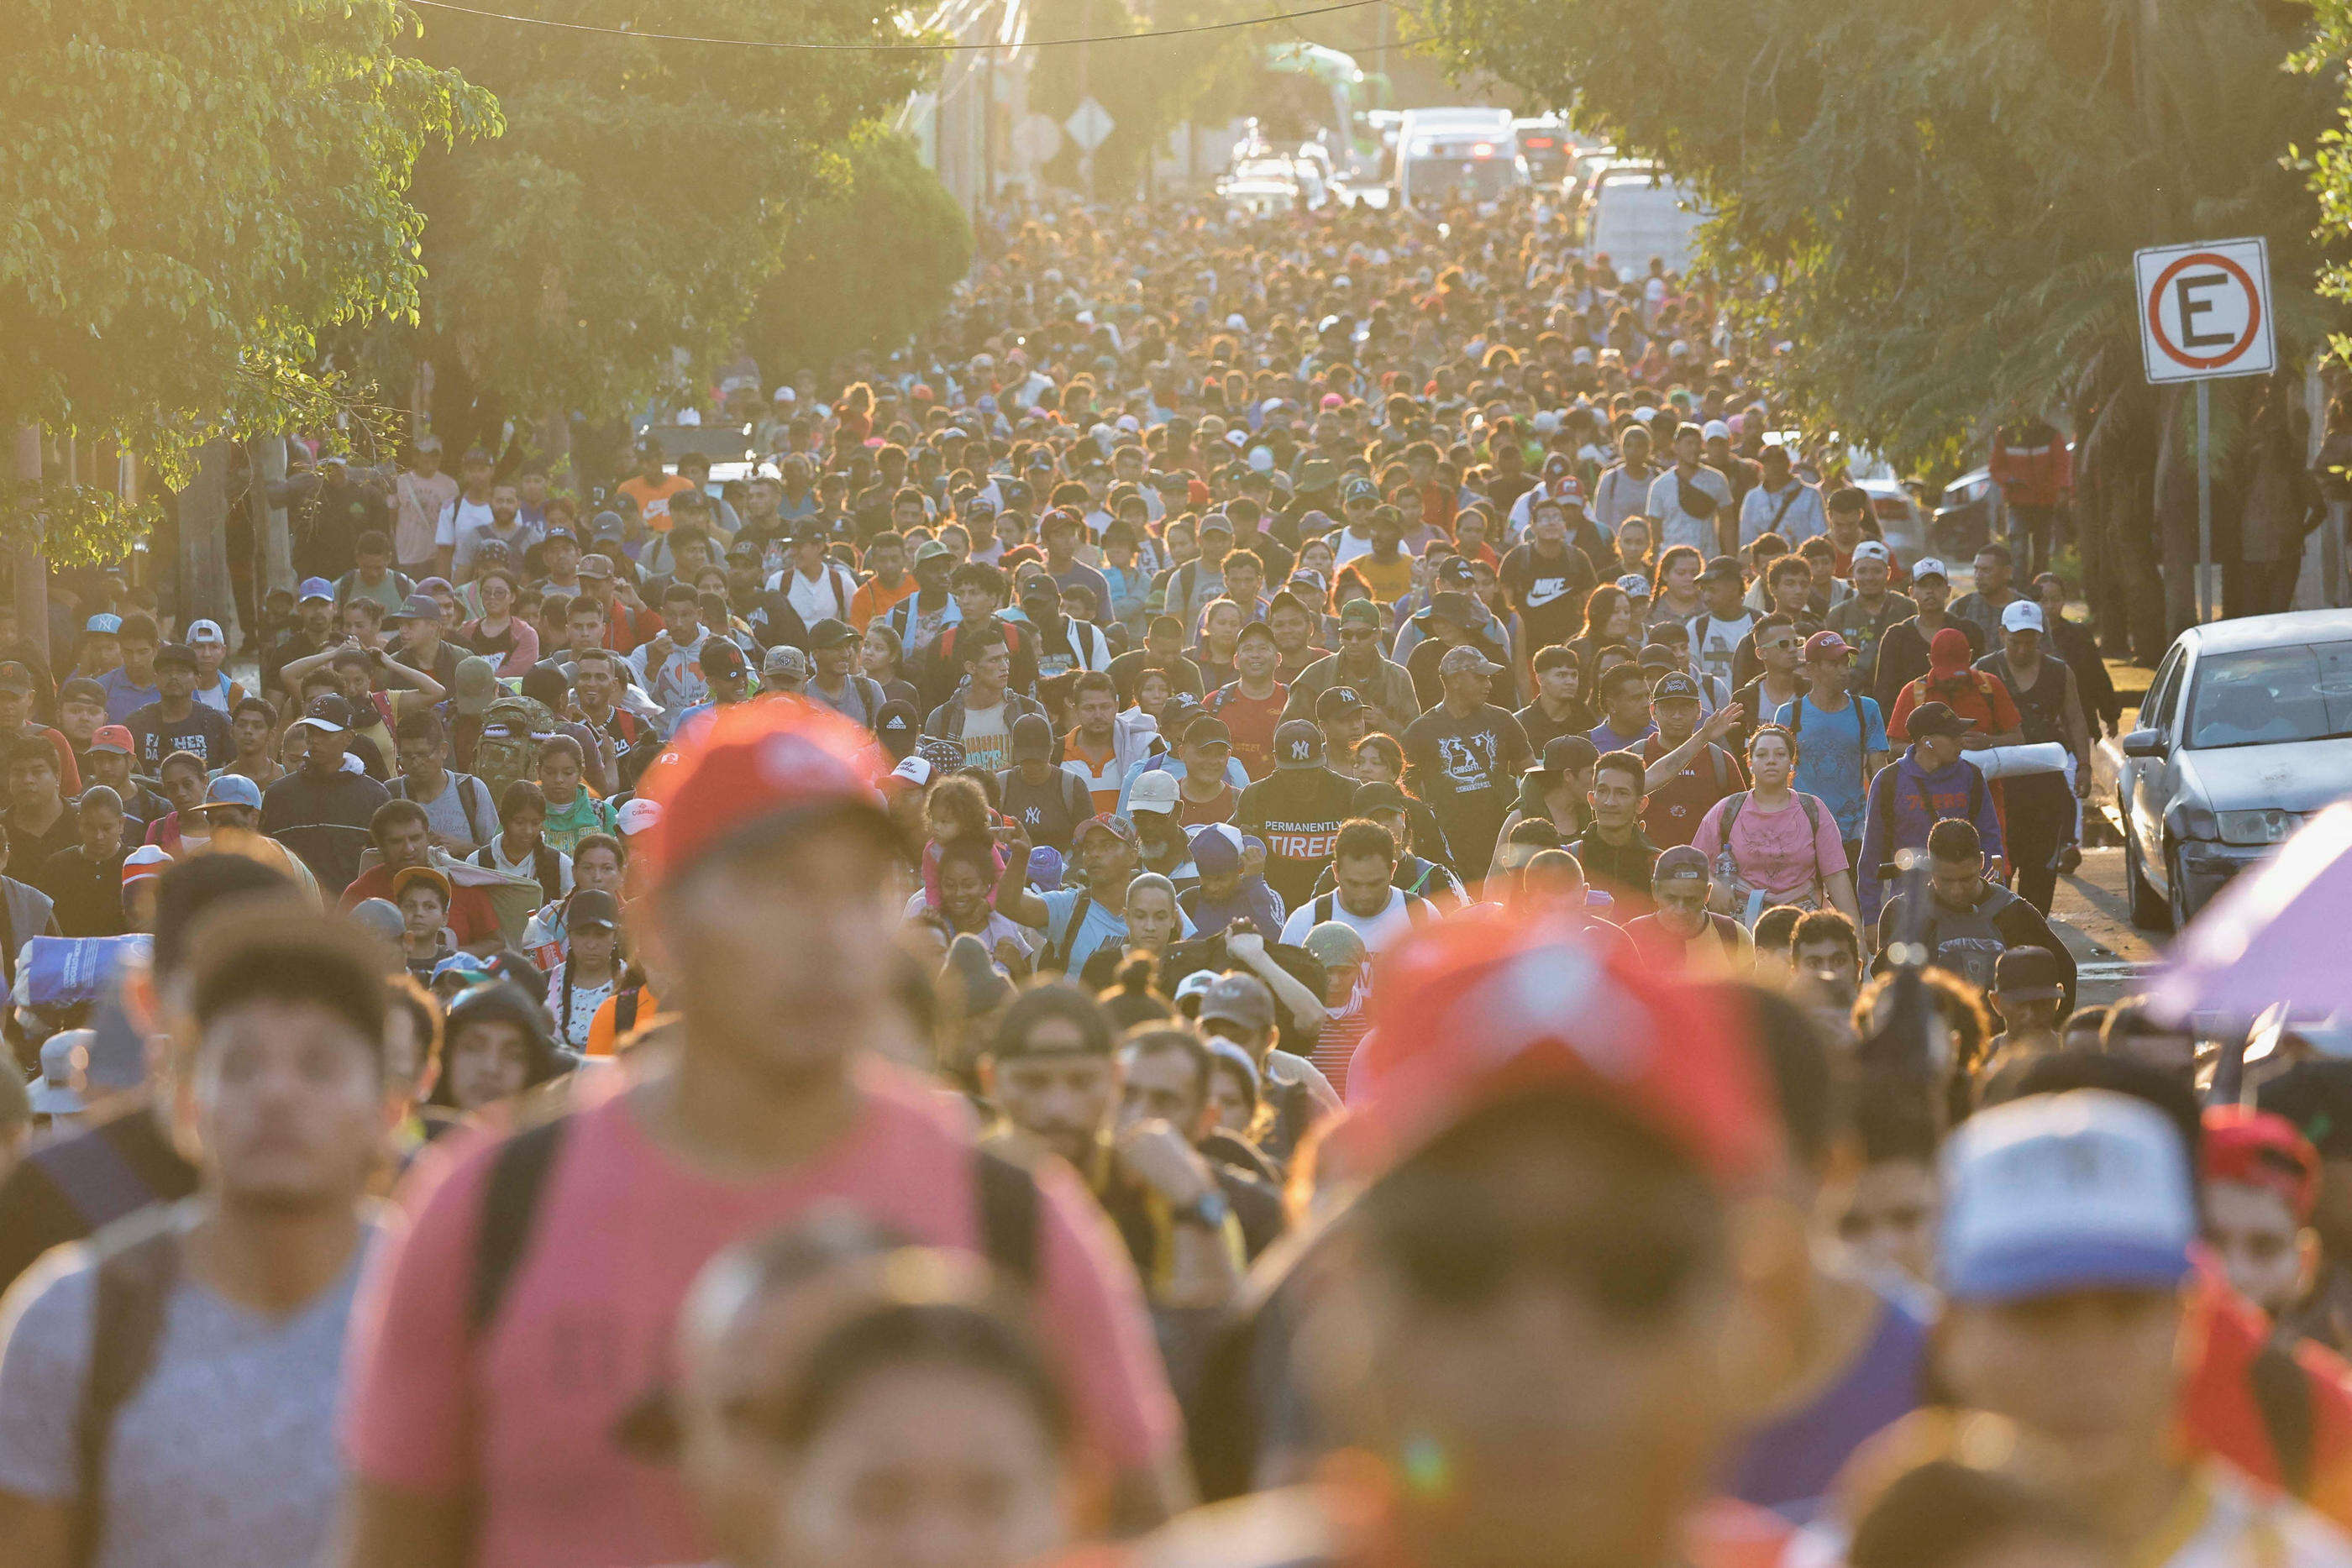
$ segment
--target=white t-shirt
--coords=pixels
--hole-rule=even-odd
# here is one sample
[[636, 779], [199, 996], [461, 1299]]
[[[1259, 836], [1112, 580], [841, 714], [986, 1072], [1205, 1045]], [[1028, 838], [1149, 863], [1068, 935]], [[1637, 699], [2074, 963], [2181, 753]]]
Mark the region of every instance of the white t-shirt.
[[1436, 910], [1428, 901], [1391, 886], [1389, 903], [1376, 915], [1361, 916], [1349, 910], [1337, 894], [1329, 894], [1328, 907], [1323, 897], [1313, 898], [1292, 912], [1285, 923], [1280, 940], [1293, 946], [1303, 946], [1308, 931], [1325, 920], [1337, 920], [1357, 932], [1369, 954], [1377, 954], [1406, 934], [1418, 922], [1436, 918]]
[[963, 747], [968, 765], [998, 772], [1009, 765], [1009, 727], [1006, 716], [1006, 704], [1003, 699], [988, 709], [967, 707], [960, 744]]

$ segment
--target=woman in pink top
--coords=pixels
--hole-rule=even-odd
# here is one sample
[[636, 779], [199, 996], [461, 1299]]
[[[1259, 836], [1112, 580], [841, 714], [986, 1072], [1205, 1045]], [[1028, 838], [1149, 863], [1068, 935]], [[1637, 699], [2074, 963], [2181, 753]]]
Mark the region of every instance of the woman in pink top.
[[1809, 909], [1834, 907], [1862, 928], [1850, 866], [1833, 814], [1820, 799], [1794, 790], [1791, 782], [1799, 753], [1797, 737], [1781, 725], [1760, 725], [1748, 742], [1751, 788], [1719, 800], [1705, 816], [1691, 841], [1716, 866], [1712, 907], [1750, 925], [1765, 908], [1785, 904]]
[[540, 638], [529, 622], [512, 613], [518, 591], [516, 579], [504, 567], [492, 567], [477, 579], [485, 613], [461, 627], [457, 639], [477, 653], [497, 659], [499, 675], [517, 679], [530, 670], [540, 657]]

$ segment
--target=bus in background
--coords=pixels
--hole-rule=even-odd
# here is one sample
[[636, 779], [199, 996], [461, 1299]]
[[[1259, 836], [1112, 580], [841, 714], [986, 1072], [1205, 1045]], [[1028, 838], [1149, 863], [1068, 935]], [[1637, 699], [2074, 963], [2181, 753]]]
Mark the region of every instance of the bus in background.
[[1494, 202], [1531, 183], [1526, 162], [1519, 152], [1512, 115], [1503, 109], [1451, 108], [1406, 110], [1399, 128], [1397, 152], [1397, 198], [1402, 206], [1438, 207], [1458, 198], [1479, 204]]

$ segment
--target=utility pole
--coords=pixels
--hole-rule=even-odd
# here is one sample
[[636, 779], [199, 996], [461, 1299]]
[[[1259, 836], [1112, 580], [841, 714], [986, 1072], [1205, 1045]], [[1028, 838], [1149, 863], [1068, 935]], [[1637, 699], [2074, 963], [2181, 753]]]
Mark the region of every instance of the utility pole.
[[[1082, 106], [1090, 97], [1089, 74], [1090, 41], [1079, 43], [1076, 68], [1077, 102]], [[1082, 147], [1079, 153], [1079, 173], [1087, 200], [1091, 204], [1095, 197], [1094, 171], [1094, 150]], [[1093, 34], [1094, 0], [1083, 0], [1080, 26], [1081, 40], [1090, 39]]]

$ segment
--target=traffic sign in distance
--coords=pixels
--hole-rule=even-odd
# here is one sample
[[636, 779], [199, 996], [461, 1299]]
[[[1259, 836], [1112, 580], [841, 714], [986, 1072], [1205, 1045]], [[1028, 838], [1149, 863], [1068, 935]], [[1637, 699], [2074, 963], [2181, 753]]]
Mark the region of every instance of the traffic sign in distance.
[[1063, 128], [1081, 150], [1089, 152], [1095, 152], [1116, 128], [1116, 122], [1097, 100], [1090, 96], [1084, 99], [1063, 123]]
[[1011, 141], [1013, 150], [1028, 165], [1034, 167], [1051, 161], [1060, 151], [1063, 139], [1060, 125], [1047, 114], [1032, 112], [1020, 119], [1012, 131]]
[[2276, 367], [2276, 352], [2265, 240], [2257, 236], [2207, 243], [2142, 249], [2134, 256], [2138, 315], [2147, 379], [2154, 383], [2174, 382], [2269, 373]]

